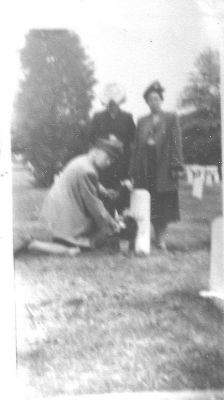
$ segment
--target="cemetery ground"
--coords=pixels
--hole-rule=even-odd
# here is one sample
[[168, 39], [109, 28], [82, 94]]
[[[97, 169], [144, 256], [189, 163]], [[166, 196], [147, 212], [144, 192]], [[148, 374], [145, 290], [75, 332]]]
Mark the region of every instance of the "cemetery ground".
[[[74, 258], [58, 256], [22, 253], [15, 258], [15, 288], [17, 307], [17, 353], [18, 375], [29, 387], [45, 396], [68, 394], [158, 390], [224, 389], [224, 331], [223, 314], [211, 301], [199, 296], [199, 291], [207, 289], [209, 280], [210, 228], [212, 219], [221, 213], [221, 187], [206, 188], [202, 201], [192, 198], [190, 188], [185, 182], [181, 182], [180, 198], [182, 219], [178, 224], [171, 225], [167, 239], [169, 250], [166, 254], [153, 248], [149, 257], [142, 258], [120, 253], [112, 254], [100, 252], [83, 253]], [[14, 211], [15, 241], [36, 231], [39, 235], [36, 221], [46, 190], [36, 188], [31, 185], [28, 173], [18, 166], [14, 172], [14, 187], [13, 191]]]

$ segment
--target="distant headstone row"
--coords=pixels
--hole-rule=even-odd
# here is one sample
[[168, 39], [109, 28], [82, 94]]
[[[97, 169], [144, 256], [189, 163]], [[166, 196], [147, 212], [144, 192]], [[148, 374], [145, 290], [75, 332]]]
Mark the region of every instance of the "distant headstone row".
[[192, 185], [192, 195], [198, 199], [202, 199], [204, 186], [212, 187], [215, 184], [219, 184], [220, 180], [219, 174], [218, 171], [218, 167], [214, 165], [204, 166], [193, 164], [195, 165], [185, 165], [185, 169], [187, 178], [188, 185]]

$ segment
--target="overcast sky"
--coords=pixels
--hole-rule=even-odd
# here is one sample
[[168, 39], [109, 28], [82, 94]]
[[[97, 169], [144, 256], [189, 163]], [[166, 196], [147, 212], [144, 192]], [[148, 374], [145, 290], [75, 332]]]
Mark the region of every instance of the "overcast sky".
[[[94, 104], [94, 110], [102, 108], [97, 96], [101, 88], [105, 83], [113, 81], [120, 83], [125, 87], [127, 94], [127, 101], [124, 108], [130, 111], [136, 117], [148, 112], [142, 97], [142, 92], [151, 81], [158, 79], [166, 89], [164, 107], [168, 109], [175, 109], [178, 96], [186, 83], [195, 59], [200, 52], [209, 46], [215, 48], [219, 47], [219, 20], [216, 15], [216, 5], [223, 0], [214, 0], [73, 0], [65, 1], [44, 1], [35, 2], [21, 1], [14, 5], [12, 20], [13, 31], [11, 39], [14, 50], [19, 50], [24, 44], [24, 34], [31, 28], [66, 28], [71, 29], [78, 33], [85, 48], [95, 67], [95, 75], [98, 81], [95, 91], [97, 98]], [[19, 74], [19, 55], [18, 51], [13, 54], [13, 69], [14, 79], [12, 83], [16, 88]]]

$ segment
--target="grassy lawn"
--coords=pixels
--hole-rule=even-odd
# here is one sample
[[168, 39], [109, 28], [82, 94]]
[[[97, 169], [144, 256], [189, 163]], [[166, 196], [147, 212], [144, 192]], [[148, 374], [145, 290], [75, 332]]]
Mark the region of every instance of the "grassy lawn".
[[[224, 332], [223, 315], [210, 301], [199, 297], [198, 291], [208, 289], [209, 265], [210, 228], [212, 219], [221, 212], [221, 187], [206, 188], [202, 202], [192, 198], [190, 188], [183, 182], [180, 191], [181, 199], [182, 221], [170, 227], [167, 241], [170, 250], [166, 255], [153, 248], [150, 257], [144, 259], [124, 254], [84, 253], [75, 258], [28, 254], [21, 254], [15, 259], [17, 308], [18, 372], [27, 383], [43, 395], [93, 393], [117, 391], [171, 390], [198, 389], [220, 389], [224, 387]], [[15, 235], [28, 235], [31, 230], [35, 231], [38, 212], [46, 192], [31, 186], [26, 173], [19, 169], [14, 172], [14, 213]]]

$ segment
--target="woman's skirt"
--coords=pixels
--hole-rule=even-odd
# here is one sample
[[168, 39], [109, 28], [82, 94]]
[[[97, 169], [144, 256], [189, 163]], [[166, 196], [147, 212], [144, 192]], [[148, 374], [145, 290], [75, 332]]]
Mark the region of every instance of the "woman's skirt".
[[179, 202], [178, 191], [176, 190], [164, 192], [157, 192], [157, 173], [156, 169], [157, 161], [156, 149], [155, 146], [148, 146], [148, 166], [147, 189], [149, 190], [151, 197], [151, 218], [152, 224], [165, 225], [171, 222], [175, 222], [180, 220]]
[[176, 191], [159, 193], [157, 192], [151, 193], [151, 218], [152, 224], [156, 224], [165, 225], [171, 222], [176, 222], [180, 220], [179, 199], [177, 189]]

